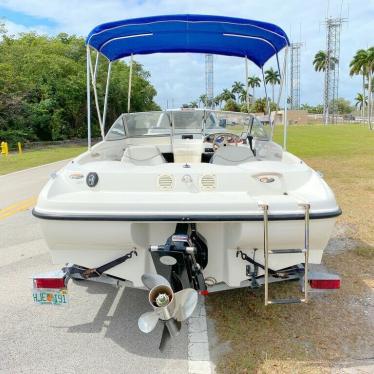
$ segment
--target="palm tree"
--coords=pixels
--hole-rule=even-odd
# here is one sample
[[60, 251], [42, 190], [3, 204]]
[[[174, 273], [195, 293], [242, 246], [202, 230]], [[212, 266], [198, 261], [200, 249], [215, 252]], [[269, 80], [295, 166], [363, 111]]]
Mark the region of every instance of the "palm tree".
[[[358, 50], [352, 60], [350, 64], [350, 75], [362, 75], [362, 95], [364, 98], [366, 94], [365, 89], [368, 88], [368, 122], [371, 129], [371, 122], [372, 100], [372, 92], [373, 88], [372, 85], [373, 81], [374, 63], [374, 47], [371, 47], [366, 50], [362, 49]], [[365, 107], [366, 105], [364, 101], [361, 108], [363, 118], [365, 115]], [[366, 85], [366, 81], [368, 82]]]
[[[239, 97], [240, 103], [245, 103], [247, 99], [247, 91], [244, 89], [239, 93]], [[251, 96], [253, 95], [248, 94], [249, 101], [251, 100]]]
[[198, 108], [198, 104], [197, 101], [191, 101], [188, 107], [191, 108]]
[[207, 104], [208, 98], [206, 94], [203, 94], [199, 96], [199, 101], [198, 99], [199, 104], [202, 103], [203, 105], [203, 107], [207, 107]]
[[367, 96], [365, 96], [361, 93], [357, 93], [356, 97], [355, 98], [355, 106], [359, 108], [359, 110], [363, 110], [362, 109], [366, 104], [367, 106]]
[[335, 65], [338, 63], [338, 59], [334, 57], [330, 56], [324, 51], [320, 50], [316, 54], [314, 58], [313, 63], [315, 70], [316, 71], [318, 72], [322, 71], [326, 71], [326, 69], [329, 63], [330, 63], [330, 69], [333, 70], [335, 69]]
[[237, 81], [236, 80], [232, 86], [232, 90], [230, 91], [234, 94], [238, 94], [237, 95], [236, 101], [238, 102], [239, 101], [239, 97], [241, 93], [244, 89], [244, 84], [241, 82]]
[[[362, 98], [366, 96], [365, 87], [366, 89], [365, 84], [367, 73], [366, 65], [367, 55], [367, 51], [363, 49], [359, 49], [356, 53], [350, 63], [350, 76], [357, 75], [362, 75]], [[365, 107], [366, 105], [364, 100], [360, 106], [361, 113], [364, 118], [365, 115]]]
[[224, 89], [222, 93], [220, 95], [222, 99], [222, 101], [223, 101], [227, 102], [228, 100], [233, 99], [235, 100], [235, 95], [228, 89]]
[[272, 100], [274, 103], [274, 88], [276, 84], [280, 84], [280, 75], [278, 71], [276, 71], [272, 68], [271, 68], [265, 71], [265, 83], [267, 84], [271, 84], [272, 88]]
[[248, 86], [252, 88], [252, 99], [254, 102], [255, 98], [255, 87], [260, 87], [261, 83], [261, 79], [257, 76], [253, 75], [253, 76], [248, 77]]
[[216, 97], [214, 97], [213, 101], [215, 106], [217, 107], [218, 106], [221, 110], [221, 105], [223, 100], [224, 101], [222, 98], [222, 94], [217, 95]]

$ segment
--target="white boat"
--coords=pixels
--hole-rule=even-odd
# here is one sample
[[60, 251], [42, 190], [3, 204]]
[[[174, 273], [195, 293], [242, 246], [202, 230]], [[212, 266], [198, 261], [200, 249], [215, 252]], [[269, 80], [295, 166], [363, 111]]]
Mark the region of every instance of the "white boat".
[[[103, 116], [98, 108], [103, 140], [91, 148], [89, 134], [89, 149], [51, 177], [41, 192], [33, 214], [39, 218], [54, 263], [73, 263], [76, 269], [85, 269], [84, 277], [105, 275], [125, 282], [127, 286], [143, 288], [144, 274], [158, 274], [166, 278], [174, 291], [190, 288], [203, 293], [241, 287], [256, 287], [265, 284], [265, 303], [271, 303], [267, 295], [268, 283], [302, 277], [309, 263], [319, 264], [337, 218], [341, 213], [333, 192], [319, 173], [272, 140], [273, 125], [265, 126], [252, 115], [203, 109], [168, 110], [157, 112], [121, 114], [105, 135], [105, 106]], [[249, 59], [262, 68], [265, 62], [289, 44], [286, 34], [277, 26], [261, 22], [223, 17], [182, 15], [147, 18], [100, 25], [93, 30], [87, 40], [87, 74], [94, 79], [97, 70], [91, 63], [91, 49], [111, 61], [134, 54], [161, 52], [200, 52], [239, 56]], [[88, 106], [88, 127], [90, 135], [90, 106]], [[108, 89], [103, 102], [107, 103]]]

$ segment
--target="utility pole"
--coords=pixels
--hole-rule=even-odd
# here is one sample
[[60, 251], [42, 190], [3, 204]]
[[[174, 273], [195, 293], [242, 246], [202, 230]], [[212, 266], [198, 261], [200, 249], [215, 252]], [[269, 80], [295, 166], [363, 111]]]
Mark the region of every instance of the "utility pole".
[[205, 57], [205, 72], [206, 94], [206, 103], [204, 103], [206, 108], [210, 108], [213, 109], [214, 105], [214, 90], [213, 86], [214, 82], [213, 77], [213, 55], [211, 54], [206, 54]]
[[300, 108], [300, 49], [303, 44], [300, 42], [296, 43], [291, 43], [290, 46], [290, 109], [296, 110]]

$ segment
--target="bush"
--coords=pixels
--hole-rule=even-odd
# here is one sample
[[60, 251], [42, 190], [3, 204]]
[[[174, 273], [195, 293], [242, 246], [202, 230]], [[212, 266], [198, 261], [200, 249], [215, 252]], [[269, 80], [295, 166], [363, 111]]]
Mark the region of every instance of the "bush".
[[239, 106], [233, 99], [228, 99], [230, 100], [227, 100], [223, 109], [225, 111], [229, 111], [238, 112], [240, 111], [240, 107]]
[[19, 141], [23, 144], [28, 141], [35, 141], [37, 140], [36, 136], [29, 131], [25, 130], [5, 130], [7, 131], [0, 130], [0, 143], [3, 141], [7, 142], [10, 148], [14, 148], [17, 144]]

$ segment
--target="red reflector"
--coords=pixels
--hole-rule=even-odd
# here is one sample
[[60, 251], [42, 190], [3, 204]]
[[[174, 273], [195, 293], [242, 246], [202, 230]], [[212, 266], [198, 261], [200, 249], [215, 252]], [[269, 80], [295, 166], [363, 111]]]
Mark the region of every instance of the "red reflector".
[[340, 287], [340, 283], [341, 283], [340, 279], [327, 279], [323, 280], [310, 280], [310, 284], [311, 288], [322, 289], [339, 289]]
[[208, 290], [203, 290], [199, 291], [200, 295], [205, 296], [206, 296], [210, 293], [209, 292]]
[[65, 288], [65, 279], [63, 278], [37, 278], [35, 279], [34, 280], [34, 284], [35, 288], [54, 288], [58, 289]]

